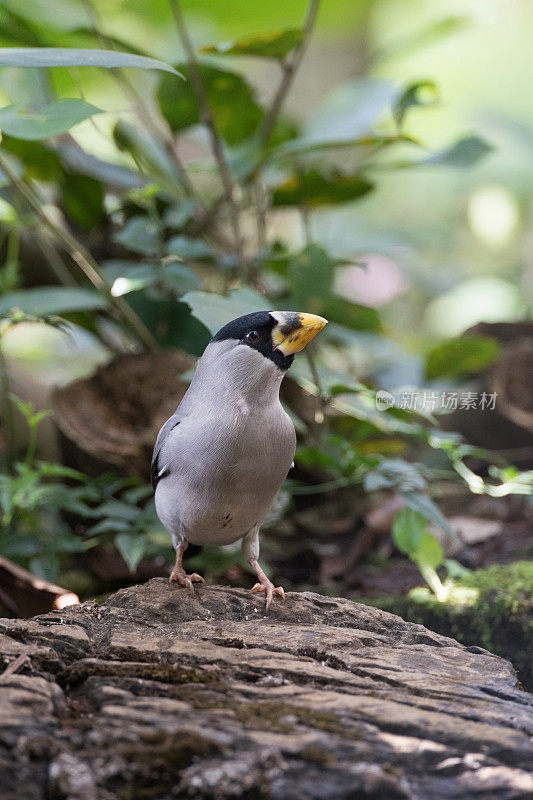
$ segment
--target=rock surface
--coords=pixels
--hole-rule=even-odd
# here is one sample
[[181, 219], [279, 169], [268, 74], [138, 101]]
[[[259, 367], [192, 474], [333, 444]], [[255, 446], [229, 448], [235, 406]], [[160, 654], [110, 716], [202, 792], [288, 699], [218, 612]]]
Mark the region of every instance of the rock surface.
[[0, 620], [0, 698], [0, 794], [3, 800], [164, 800], [175, 798], [248, 798], [256, 800], [356, 800], [360, 798], [453, 800], [457, 798], [533, 798], [533, 697], [518, 688], [511, 664], [476, 647], [467, 647], [375, 608], [309, 593], [288, 595], [286, 605], [276, 600], [267, 617], [260, 599], [235, 589], [202, 586], [195, 597], [159, 578], [144, 585], [121, 590], [100, 606], [90, 602], [29, 620]]

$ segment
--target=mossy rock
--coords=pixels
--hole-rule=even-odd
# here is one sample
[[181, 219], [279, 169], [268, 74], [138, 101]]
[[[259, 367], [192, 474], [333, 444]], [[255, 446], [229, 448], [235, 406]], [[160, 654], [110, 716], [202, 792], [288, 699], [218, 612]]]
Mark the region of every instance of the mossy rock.
[[438, 633], [452, 637], [468, 646], [479, 646], [507, 659], [514, 665], [524, 688], [533, 691], [533, 663], [531, 656], [533, 649], [533, 561], [520, 561], [507, 565], [499, 565], [475, 571], [454, 581], [454, 585], [446, 602], [439, 602], [428, 589], [421, 587], [413, 590], [405, 597], [385, 597], [366, 601], [371, 605], [397, 614], [406, 620], [422, 624]]

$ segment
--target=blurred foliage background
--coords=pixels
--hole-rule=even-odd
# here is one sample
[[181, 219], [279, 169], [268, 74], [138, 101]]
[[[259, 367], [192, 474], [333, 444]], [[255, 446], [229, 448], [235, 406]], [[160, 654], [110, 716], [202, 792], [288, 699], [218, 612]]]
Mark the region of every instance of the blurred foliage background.
[[[300, 435], [296, 466], [269, 521], [264, 547], [268, 568], [290, 588], [312, 587], [353, 597], [401, 596], [426, 579], [428, 601], [474, 603], [476, 590], [462, 591], [472, 569], [530, 560], [533, 433], [532, 217], [533, 111], [527, 100], [533, 8], [524, 0], [364, 0], [242, 2], [105, 0], [1, 0], [0, 5], [0, 168], [2, 473], [0, 477], [0, 601], [6, 613], [27, 614], [57, 604], [63, 587], [84, 597], [169, 570], [171, 541], [156, 519], [147, 478], [150, 452], [158, 427], [175, 408], [210, 337], [226, 320], [259, 308], [292, 308], [323, 314], [331, 321], [315, 347], [297, 360], [284, 384], [283, 399]], [[214, 579], [239, 585], [250, 583], [235, 547], [191, 553], [190, 565]], [[531, 597], [531, 569], [513, 583], [521, 595]]]

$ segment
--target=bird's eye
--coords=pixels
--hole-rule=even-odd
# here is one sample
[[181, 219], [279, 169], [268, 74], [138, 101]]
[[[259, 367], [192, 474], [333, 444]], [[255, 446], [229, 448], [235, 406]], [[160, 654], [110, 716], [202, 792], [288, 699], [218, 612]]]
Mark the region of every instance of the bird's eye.
[[261, 335], [259, 331], [255, 330], [254, 330], [247, 332], [245, 336], [246, 341], [255, 343], [261, 339]]

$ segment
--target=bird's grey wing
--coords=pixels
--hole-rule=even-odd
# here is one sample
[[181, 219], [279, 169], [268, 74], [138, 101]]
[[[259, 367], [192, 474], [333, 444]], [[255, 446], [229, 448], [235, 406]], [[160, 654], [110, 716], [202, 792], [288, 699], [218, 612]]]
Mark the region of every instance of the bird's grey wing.
[[168, 436], [175, 427], [180, 423], [180, 419], [176, 413], [167, 420], [160, 430], [155, 443], [151, 465], [151, 479], [152, 487], [155, 489], [159, 481], [165, 474], [168, 468], [167, 465], [161, 462], [161, 450]]

